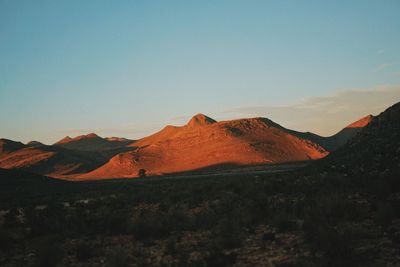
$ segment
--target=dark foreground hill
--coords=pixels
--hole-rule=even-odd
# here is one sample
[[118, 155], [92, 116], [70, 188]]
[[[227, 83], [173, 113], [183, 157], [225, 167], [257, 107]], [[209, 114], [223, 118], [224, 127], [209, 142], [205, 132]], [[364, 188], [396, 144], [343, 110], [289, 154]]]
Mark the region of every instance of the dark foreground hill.
[[372, 175], [384, 174], [384, 172], [394, 171], [400, 167], [400, 103], [397, 103], [386, 110], [376, 117], [357, 135], [332, 155], [325, 160], [328, 162], [335, 162], [344, 165], [353, 172], [367, 172]]
[[337, 133], [333, 135], [328, 137], [324, 137], [313, 133], [308, 132], [304, 133], [300, 132], [292, 131], [293, 134], [300, 137], [311, 141], [321, 146], [328, 151], [332, 152], [340, 148], [344, 145], [351, 139], [359, 133], [365, 127], [371, 122], [374, 117], [375, 116], [369, 115], [362, 118], [350, 124], [341, 130]]

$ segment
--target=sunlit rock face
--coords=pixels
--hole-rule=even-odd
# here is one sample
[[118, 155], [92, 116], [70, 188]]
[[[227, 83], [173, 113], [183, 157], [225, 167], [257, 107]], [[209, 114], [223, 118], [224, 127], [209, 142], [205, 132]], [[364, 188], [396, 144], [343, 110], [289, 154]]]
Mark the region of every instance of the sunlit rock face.
[[142, 169], [149, 175], [158, 175], [200, 170], [262, 164], [267, 164], [318, 159], [326, 156], [329, 152], [335, 150], [346, 142], [363, 128], [370, 124], [374, 116], [367, 116], [351, 124], [335, 135], [330, 137], [322, 137], [309, 133], [301, 133], [287, 129], [266, 118], [255, 118], [226, 121], [217, 121], [203, 114], [198, 114], [192, 117], [184, 126], [167, 126], [159, 132], [136, 141], [118, 137], [103, 138], [93, 133], [72, 137], [67, 136], [49, 147], [38, 142], [32, 142], [26, 145], [21, 143], [5, 139], [0, 139], [0, 168], [13, 169], [21, 169], [60, 178], [83, 179], [93, 179], [125, 177], [137, 177]]
[[326, 156], [328, 152], [320, 146], [308, 140], [295, 136], [288, 130], [266, 118], [253, 118], [218, 122], [202, 114], [196, 114], [185, 126], [168, 126], [156, 133], [133, 143], [134, 151], [118, 154], [103, 166], [89, 173], [78, 177], [82, 179], [111, 178], [116, 177], [137, 177], [140, 169], [145, 169], [147, 174], [155, 175], [196, 170], [224, 165], [231, 166], [237, 166], [257, 164], [264, 164], [316, 159]]

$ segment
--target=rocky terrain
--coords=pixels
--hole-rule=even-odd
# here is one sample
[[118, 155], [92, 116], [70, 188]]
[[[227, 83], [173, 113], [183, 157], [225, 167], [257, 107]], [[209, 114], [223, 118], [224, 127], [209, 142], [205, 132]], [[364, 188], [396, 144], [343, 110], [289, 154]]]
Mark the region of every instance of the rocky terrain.
[[27, 171], [59, 178], [66, 178], [78, 174], [86, 173], [99, 167], [108, 161], [113, 156], [124, 151], [132, 150], [128, 145], [133, 142], [127, 139], [109, 140], [100, 137], [94, 134], [84, 135], [73, 138], [65, 138], [53, 145], [45, 145], [39, 142], [32, 141], [27, 144], [6, 139], [0, 139], [0, 168], [9, 169], [17, 169]]
[[325, 156], [329, 153], [318, 145], [310, 141], [294, 136], [285, 128], [265, 118], [257, 118], [218, 122], [201, 114], [197, 114], [185, 125], [180, 127], [168, 126], [159, 132], [131, 144], [135, 150], [119, 154], [114, 157], [105, 165], [89, 173], [79, 176], [86, 179], [90, 178], [137, 177], [140, 169], [144, 169], [148, 175], [158, 175], [211, 168], [216, 168], [220, 166], [242, 166], [260, 164], [267, 164], [318, 159]]
[[370, 122], [372, 116], [368, 116], [348, 126], [334, 136], [328, 137], [323, 137], [310, 133], [302, 133], [287, 129], [266, 118], [252, 118], [218, 122], [202, 114], [197, 114], [184, 126], [167, 126], [159, 132], [135, 141], [119, 137], [110, 137], [104, 138], [92, 133], [75, 137], [65, 137], [52, 145], [45, 145], [34, 140], [26, 144], [6, 139], [0, 139], [0, 168], [11, 169], [18, 169], [58, 178], [73, 180], [86, 180], [116, 178], [128, 178], [146, 175], [162, 175], [175, 173], [198, 172], [205, 170], [211, 172], [241, 167], [299, 161], [315, 160], [326, 156], [355, 135]]
[[[0, 170], [1, 193], [0, 212], [0, 266], [260, 266], [294, 267], [357, 266], [400, 266], [400, 167], [399, 163], [400, 131], [400, 105], [396, 104], [372, 119], [370, 123], [343, 146], [324, 158], [304, 167], [280, 172], [245, 172], [207, 176], [176, 176], [85, 182], [67, 182], [13, 170]], [[165, 136], [158, 134], [150, 138], [162, 141]], [[180, 129], [169, 130], [179, 135]], [[212, 125], [217, 122], [209, 121], [207, 125]], [[142, 139], [143, 145], [150, 140]]]

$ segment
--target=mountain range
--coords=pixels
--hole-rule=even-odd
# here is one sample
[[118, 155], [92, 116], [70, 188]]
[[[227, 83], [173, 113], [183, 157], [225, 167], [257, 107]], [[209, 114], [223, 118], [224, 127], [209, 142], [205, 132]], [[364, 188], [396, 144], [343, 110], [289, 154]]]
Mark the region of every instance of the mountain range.
[[373, 116], [369, 115], [349, 125], [333, 136], [324, 137], [308, 132], [304, 133], [288, 129], [266, 118], [254, 118], [225, 121], [217, 121], [202, 114], [197, 114], [191, 118], [189, 122], [182, 126], [167, 126], [158, 132], [138, 140], [133, 140], [117, 137], [103, 138], [93, 133], [72, 138], [68, 136], [52, 145], [45, 145], [37, 141], [33, 141], [26, 144], [6, 139], [0, 139], [0, 168], [22, 170], [57, 178], [77, 180], [114, 178], [137, 177], [144, 174], [151, 175], [159, 175], [207, 169], [215, 169], [299, 161], [315, 160], [325, 157], [332, 152], [340, 148], [374, 120]]

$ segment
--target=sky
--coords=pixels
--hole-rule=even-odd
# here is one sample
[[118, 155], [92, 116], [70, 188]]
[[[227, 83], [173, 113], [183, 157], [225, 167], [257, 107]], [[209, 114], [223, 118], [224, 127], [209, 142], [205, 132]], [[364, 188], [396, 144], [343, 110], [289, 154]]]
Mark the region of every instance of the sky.
[[26, 142], [36, 140], [50, 144], [67, 135], [72, 136], [93, 132], [103, 136], [122, 136], [135, 139], [155, 132], [167, 124], [182, 125], [195, 113], [203, 113], [218, 120], [257, 116], [267, 117], [288, 128], [326, 135], [333, 134], [349, 123], [370, 113], [375, 115], [400, 100], [400, 0], [352, 1], [258, 1], [252, 0], [234, 1], [144, 0], [132, 1], [70, 0], [48, 1], [0, 0], [0, 137]]

